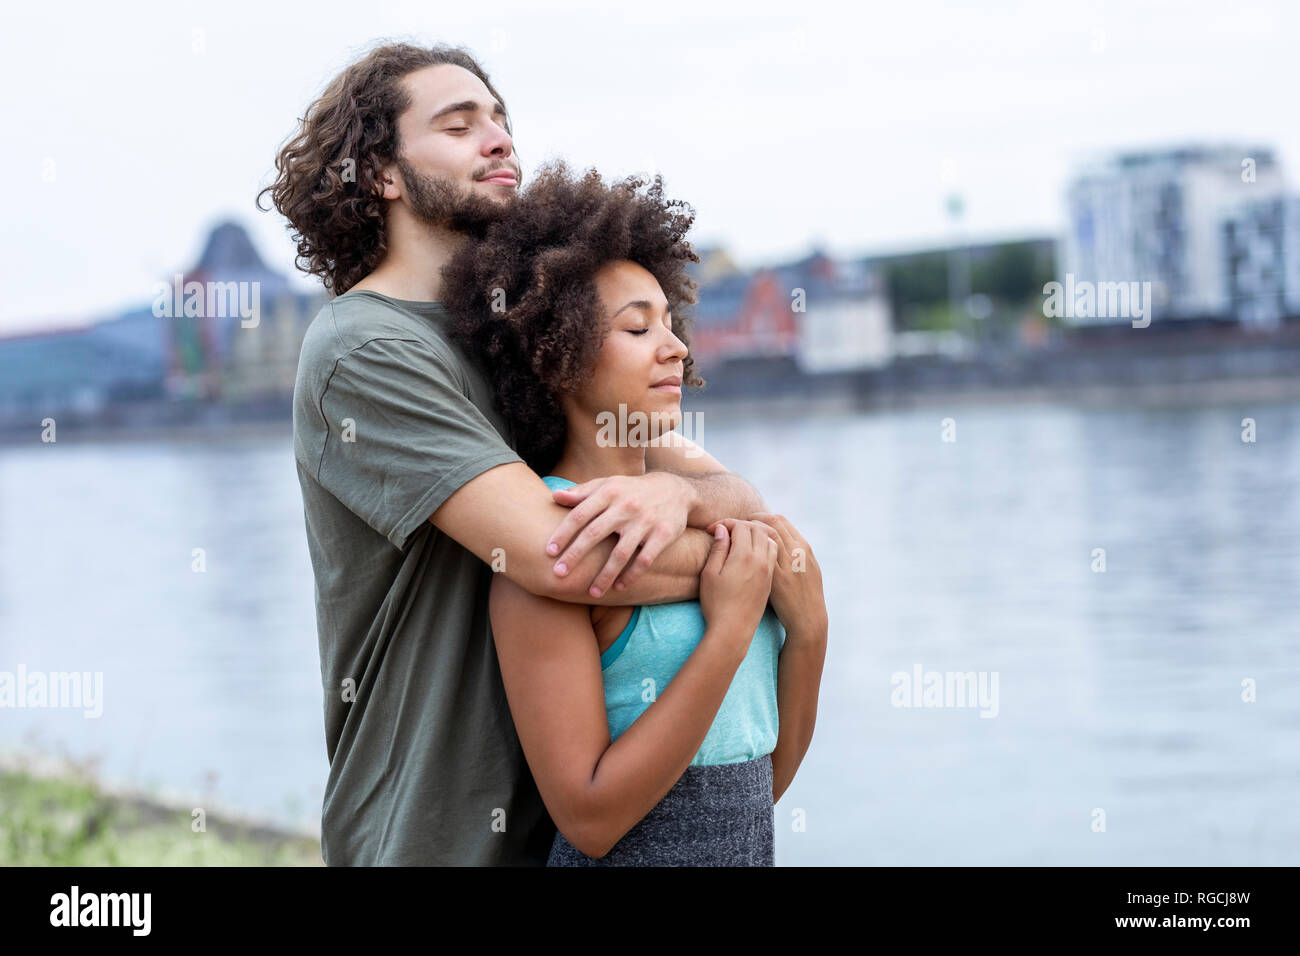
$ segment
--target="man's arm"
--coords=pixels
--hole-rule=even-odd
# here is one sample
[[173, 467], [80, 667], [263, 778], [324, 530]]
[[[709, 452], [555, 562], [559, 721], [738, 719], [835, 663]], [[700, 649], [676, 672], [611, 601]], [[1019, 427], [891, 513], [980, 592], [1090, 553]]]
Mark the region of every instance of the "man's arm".
[[690, 527], [709, 528], [716, 521], [726, 518], [744, 518], [751, 514], [769, 510], [757, 489], [743, 477], [728, 470], [698, 444], [676, 432], [671, 432], [651, 442], [647, 448], [646, 461], [648, 471], [671, 473], [685, 480], [690, 490], [688, 523]]
[[708, 558], [712, 537], [702, 530], [688, 528], [665, 548], [643, 573], [620, 591], [609, 588], [626, 561], [606, 574], [618, 538], [608, 536], [597, 542], [562, 575], [555, 573], [556, 559], [546, 553], [546, 542], [570, 510], [554, 502], [550, 490], [532, 470], [519, 461], [490, 468], [457, 489], [429, 518], [435, 526], [515, 583], [534, 594], [568, 602], [609, 605], [654, 604], [697, 599], [700, 574]]
[[677, 433], [670, 433], [662, 441], [658, 439], [647, 448], [647, 463], [683, 471], [652, 470], [638, 476], [618, 475], [599, 478], [565, 489], [552, 490], [553, 500], [572, 508], [552, 533], [547, 547], [560, 573], [583, 558], [592, 547], [616, 533], [620, 542], [594, 584], [601, 594], [612, 584], [620, 592], [634, 583], [666, 546], [681, 536], [688, 528], [702, 526], [711, 535], [718, 520], [748, 516], [751, 504], [763, 505], [761, 496], [742, 478], [727, 471], [700, 447]]
[[[467, 396], [456, 356], [443, 354], [426, 342], [396, 334], [348, 344], [345, 352], [317, 343], [299, 364], [304, 371], [303, 386], [295, 389], [295, 456], [325, 489], [399, 550], [429, 520], [473, 553], [533, 593], [572, 602], [622, 604], [687, 600], [698, 596], [698, 580], [712, 540], [703, 532], [686, 529], [686, 503], [664, 498], [669, 475], [646, 476], [603, 497], [609, 507], [591, 510], [584, 547], [573, 550], [564, 569], [545, 550], [553, 530], [570, 512], [555, 502], [548, 487], [528, 468], [484, 414]], [[633, 587], [636, 577], [653, 566], [656, 574], [641, 587]], [[606, 597], [617, 576], [627, 569], [623, 589]], [[342, 307], [344, 320], [357, 305]]]
[[[768, 510], [761, 496], [747, 480], [729, 471], [698, 445], [674, 431], [647, 446], [646, 462], [648, 471], [642, 476], [610, 476], [551, 491], [553, 500], [571, 509], [554, 531], [548, 543], [548, 552], [557, 556], [557, 564], [571, 564], [597, 542], [615, 532], [614, 523], [621, 521], [620, 536], [627, 535], [624, 547], [629, 556], [641, 544], [640, 552], [614, 586], [621, 591], [649, 566], [655, 554], [688, 527], [702, 528], [712, 534], [715, 522], [727, 518], [740, 518]], [[613, 580], [602, 572], [602, 590]], [[619, 554], [615, 561], [621, 569], [625, 555]], [[610, 564], [606, 567], [610, 575], [616, 572]], [[621, 517], [615, 518], [615, 505]]]

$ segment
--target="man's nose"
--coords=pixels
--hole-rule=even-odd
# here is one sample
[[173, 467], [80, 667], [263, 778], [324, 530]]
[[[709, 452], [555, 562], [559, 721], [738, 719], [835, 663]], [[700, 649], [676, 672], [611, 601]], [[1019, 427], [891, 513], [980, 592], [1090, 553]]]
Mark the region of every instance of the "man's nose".
[[511, 136], [502, 129], [499, 135], [495, 135], [488, 140], [486, 144], [488, 147], [488, 155], [505, 157], [509, 157], [513, 150], [513, 144]]

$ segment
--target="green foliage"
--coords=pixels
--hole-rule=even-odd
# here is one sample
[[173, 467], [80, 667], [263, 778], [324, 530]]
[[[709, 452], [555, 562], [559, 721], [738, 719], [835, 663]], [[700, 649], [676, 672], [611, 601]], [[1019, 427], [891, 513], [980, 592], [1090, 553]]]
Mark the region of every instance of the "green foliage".
[[926, 253], [900, 257], [889, 260], [884, 264], [886, 283], [895, 311], [900, 313], [909, 307], [944, 302], [948, 297], [948, 256], [944, 253]]
[[967, 332], [971, 321], [957, 310], [952, 309], [946, 301], [945, 302], [914, 307], [908, 314], [907, 329], [918, 331], [954, 331]]
[[1052, 260], [1039, 256], [1034, 246], [1028, 243], [1007, 243], [995, 247], [973, 258], [971, 272], [972, 292], [985, 294], [996, 300], [1019, 302], [1042, 298], [1042, 286], [1055, 278]]
[[[1043, 285], [1055, 278], [1053, 258], [1041, 246], [1031, 242], [1010, 242], [972, 249], [970, 255], [970, 294], [988, 296], [994, 303], [996, 325], [1000, 314], [1021, 314], [1027, 308], [1041, 309]], [[949, 309], [949, 254], [944, 250], [891, 257], [880, 262], [889, 296], [900, 329], [931, 330], [969, 330], [969, 323]]]
[[0, 866], [122, 866], [145, 865], [178, 866], [285, 866], [322, 864], [318, 840], [294, 835], [269, 835], [207, 816], [205, 832], [193, 832], [191, 814], [104, 793], [93, 781], [74, 777], [46, 779], [20, 771], [0, 770]]

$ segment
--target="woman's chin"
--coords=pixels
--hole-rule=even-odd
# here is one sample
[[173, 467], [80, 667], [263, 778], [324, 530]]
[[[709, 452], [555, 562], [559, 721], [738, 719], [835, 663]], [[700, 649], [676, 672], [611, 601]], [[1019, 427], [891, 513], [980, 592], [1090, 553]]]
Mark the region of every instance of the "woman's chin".
[[680, 406], [680, 396], [672, 393], [661, 393], [643, 407], [633, 410], [629, 408], [628, 419], [629, 423], [644, 422], [650, 425], [650, 437], [654, 438], [663, 433], [675, 430], [682, 422], [682, 412]]
[[682, 414], [680, 408], [680, 400], [673, 403], [671, 408], [659, 411], [657, 418], [652, 416], [651, 421], [657, 423], [659, 427], [655, 430], [655, 437], [667, 432], [675, 431], [682, 422]]

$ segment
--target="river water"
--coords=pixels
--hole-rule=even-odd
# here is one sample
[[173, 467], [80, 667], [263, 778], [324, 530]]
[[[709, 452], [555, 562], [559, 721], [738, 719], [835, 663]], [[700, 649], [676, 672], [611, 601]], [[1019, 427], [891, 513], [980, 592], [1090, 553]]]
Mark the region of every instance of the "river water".
[[[728, 467], [748, 477], [807, 537], [824, 572], [831, 629], [816, 735], [798, 775], [776, 810], [778, 864], [1297, 864], [1300, 851], [1300, 405], [1234, 403], [1179, 409], [1038, 405], [805, 415], [754, 407], [745, 414], [703, 410], [702, 443]], [[158, 440], [60, 441], [0, 447], [0, 670], [103, 672], [102, 716], [76, 709], [0, 708], [0, 745], [96, 758], [105, 779], [188, 793], [302, 826], [317, 821], [326, 770], [311, 574], [288, 432]], [[962, 699], [953, 682], [963, 674], [985, 695]], [[1244, 417], [1255, 420], [1255, 441], [1242, 441]], [[922, 693], [935, 680], [947, 693]]]

